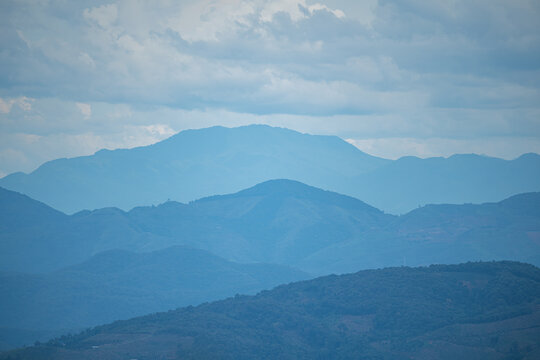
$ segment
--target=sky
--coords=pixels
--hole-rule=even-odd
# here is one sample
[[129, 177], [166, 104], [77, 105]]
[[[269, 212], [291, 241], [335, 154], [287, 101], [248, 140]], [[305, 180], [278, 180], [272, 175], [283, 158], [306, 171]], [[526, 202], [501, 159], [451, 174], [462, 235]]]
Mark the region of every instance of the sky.
[[0, 177], [16, 171], [30, 172], [47, 160], [91, 154], [102, 148], [114, 149], [151, 144], [184, 129], [220, 125], [231, 127], [255, 123], [285, 127], [307, 133], [338, 135], [367, 153], [393, 159], [408, 155], [424, 157], [474, 153], [511, 159], [524, 153], [540, 151], [540, 1], [534, 0], [305, 0], [89, 1], [45, 0], [0, 1]]

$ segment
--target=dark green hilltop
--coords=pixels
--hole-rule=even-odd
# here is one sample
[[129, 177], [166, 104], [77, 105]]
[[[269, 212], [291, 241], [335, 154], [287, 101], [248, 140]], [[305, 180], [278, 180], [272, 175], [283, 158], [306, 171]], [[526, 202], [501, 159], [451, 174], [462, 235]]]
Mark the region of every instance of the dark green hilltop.
[[280, 286], [270, 291], [264, 291], [254, 296], [238, 296], [225, 300], [132, 319], [97, 327], [78, 334], [60, 337], [45, 344], [2, 354], [0, 359], [104, 359], [364, 359], [539, 359], [540, 352], [540, 269], [530, 265], [512, 262], [482, 262], [457, 265], [436, 265], [418, 268], [403, 267], [361, 271], [354, 274], [331, 276]]

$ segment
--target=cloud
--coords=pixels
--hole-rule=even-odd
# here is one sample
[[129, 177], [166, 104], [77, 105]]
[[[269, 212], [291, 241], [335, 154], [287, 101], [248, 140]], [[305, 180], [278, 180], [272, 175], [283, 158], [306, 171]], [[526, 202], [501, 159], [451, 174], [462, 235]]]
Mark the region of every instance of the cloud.
[[149, 126], [129, 125], [121, 126], [119, 131], [110, 132], [106, 134], [101, 134], [92, 132], [70, 133], [52, 133], [44, 135], [37, 135], [24, 133], [0, 134], [0, 172], [5, 175], [17, 171], [31, 172], [44, 162], [58, 158], [81, 156], [92, 154], [101, 149], [129, 148], [137, 146], [148, 145], [164, 139], [173, 133], [167, 125], [154, 124]]
[[0, 113], [7, 114], [11, 112], [13, 105], [17, 105], [20, 109], [27, 112], [32, 110], [32, 103], [33, 99], [28, 98], [24, 96], [23, 97], [8, 99], [4, 99], [0, 98]]
[[[53, 0], [33, 2], [5, 1], [0, 12], [0, 121], [3, 136], [36, 135], [75, 147], [65, 153], [82, 154], [98, 146], [129, 146], [136, 143], [123, 137], [126, 128], [142, 144], [186, 128], [219, 124], [228, 126], [257, 122], [283, 126], [306, 132], [337, 134], [383, 150], [383, 143], [396, 150], [388, 154], [437, 154], [452, 149], [471, 149], [474, 139], [486, 146], [486, 153], [512, 155], [516, 152], [499, 140], [501, 151], [492, 146], [494, 139], [527, 139], [516, 150], [537, 149], [540, 132], [540, 3], [526, 0], [423, 1], [415, 0], [202, 0], [140, 2], [115, 0], [70, 2]], [[31, 167], [45, 159], [25, 143], [1, 147], [24, 153]], [[79, 136], [94, 145], [82, 146], [71, 140]], [[41, 141], [49, 157], [60, 153]], [[432, 139], [427, 148], [421, 149], [426, 139]], [[448, 146], [435, 147], [436, 140]]]
[[13, 100], [5, 100], [0, 98], [0, 112], [5, 114], [9, 113], [14, 102]]
[[107, 28], [117, 20], [118, 10], [116, 4], [110, 4], [108, 5], [104, 5], [84, 10], [83, 13], [84, 18], [91, 21], [95, 21], [100, 27]]
[[91, 105], [89, 104], [76, 102], [75, 104], [85, 119], [87, 119], [91, 117], [92, 113]]

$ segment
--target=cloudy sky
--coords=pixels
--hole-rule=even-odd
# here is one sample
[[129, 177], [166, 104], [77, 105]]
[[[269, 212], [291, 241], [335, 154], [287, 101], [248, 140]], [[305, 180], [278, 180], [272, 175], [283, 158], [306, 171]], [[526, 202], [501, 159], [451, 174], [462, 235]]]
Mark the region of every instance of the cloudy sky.
[[152, 143], [184, 129], [216, 125], [233, 126], [262, 122], [315, 134], [336, 134], [369, 153], [390, 158], [411, 155], [426, 157], [472, 152], [511, 159], [525, 152], [540, 152], [540, 0], [261, 0], [133, 1], [2, 0], [0, 4], [0, 176], [16, 171], [31, 171], [46, 160], [94, 153], [101, 148], [130, 147]]

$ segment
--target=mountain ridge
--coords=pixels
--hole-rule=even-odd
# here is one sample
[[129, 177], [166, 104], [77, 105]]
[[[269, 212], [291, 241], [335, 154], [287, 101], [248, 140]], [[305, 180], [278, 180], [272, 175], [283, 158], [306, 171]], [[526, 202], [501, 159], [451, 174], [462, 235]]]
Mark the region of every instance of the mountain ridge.
[[482, 359], [520, 358], [531, 359], [540, 353], [538, 341], [540, 314], [540, 269], [531, 265], [512, 262], [483, 262], [454, 265], [434, 265], [422, 268], [402, 267], [362, 271], [352, 274], [327, 276], [280, 286], [253, 296], [237, 296], [233, 298], [117, 322], [94, 328], [80, 334], [63, 336], [44, 344], [3, 354], [0, 358], [31, 359], [66, 359], [167, 358], [196, 359], [205, 358], [228, 359], [277, 358], [287, 359], [344, 358], [423, 359], [443, 358]]
[[[4, 296], [1, 316], [4, 320], [21, 313], [14, 310], [19, 306], [26, 310], [10, 323], [0, 323], [0, 342], [15, 338], [13, 334], [20, 333], [22, 338], [57, 334], [56, 330], [77, 328], [76, 323], [61, 323], [62, 316], [73, 314], [73, 307], [82, 309], [94, 319], [112, 320], [115, 313], [111, 297], [119, 291], [118, 301], [131, 301], [134, 307], [124, 306], [121, 310], [127, 316], [170, 308], [174, 303], [159, 302], [165, 307], [150, 307], [150, 295], [139, 292], [147, 286], [136, 281], [158, 284], [168, 279], [184, 279], [176, 285], [167, 284], [166, 299], [181, 283], [189, 287], [190, 282], [171, 268], [162, 268], [167, 264], [194, 270], [204, 262], [208, 268], [194, 273], [193, 278], [220, 268], [223, 274], [238, 274], [245, 284], [269, 284], [290, 265], [313, 275], [353, 272], [361, 269], [403, 265], [421, 265], [433, 263], [452, 263], [470, 260], [518, 260], [540, 264], [540, 193], [521, 194], [497, 203], [425, 206], [401, 216], [389, 215], [357, 199], [313, 187], [294, 181], [281, 179], [269, 181], [233, 194], [212, 197], [186, 204], [170, 201], [157, 206], [136, 207], [127, 212], [117, 208], [105, 208], [92, 211], [84, 211], [68, 216], [22, 194], [0, 189], [0, 212], [26, 221], [33, 218], [37, 220], [22, 224], [0, 216], [0, 265], [12, 273], [0, 272], [0, 288], [3, 294], [21, 294], [15, 299]], [[175, 299], [187, 299], [199, 289], [193, 286]], [[27, 330], [13, 327], [33, 315], [35, 323], [26, 323]], [[201, 261], [182, 260], [186, 256], [176, 255], [178, 249]], [[89, 304], [74, 305], [77, 293], [79, 301], [88, 299]], [[56, 323], [58, 328], [46, 330], [43, 323], [51, 325]], [[152, 279], [156, 274], [164, 274], [163, 279]], [[45, 210], [43, 217], [33, 209]], [[157, 259], [161, 258], [145, 264], [145, 258]], [[244, 266], [236, 263], [260, 263]], [[69, 317], [83, 319], [82, 314]], [[113, 310], [102, 313], [103, 307]], [[222, 279], [222, 285], [232, 284]], [[34, 299], [25, 305], [24, 299]], [[241, 282], [235, 281], [237, 291]]]
[[292, 130], [261, 125], [252, 125], [235, 128], [216, 127], [183, 131], [155, 144], [131, 149], [101, 150], [93, 155], [47, 162], [29, 174], [15, 173], [0, 179], [0, 186], [21, 192], [68, 213], [112, 206], [127, 210], [136, 206], [162, 203], [169, 199], [186, 202], [218, 194], [233, 193], [270, 179], [287, 178], [361, 199], [388, 213], [401, 214], [426, 203], [452, 203], [498, 201], [517, 193], [540, 190], [540, 155], [526, 154], [514, 160], [506, 160], [476, 155], [455, 155], [448, 158], [422, 158], [404, 157], [394, 161], [369, 155], [336, 136], [302, 134]]
[[[506, 253], [514, 260], [540, 263], [540, 257], [535, 238], [540, 236], [540, 204], [538, 193], [521, 194], [498, 203], [451, 205], [431, 205], [420, 208], [398, 217], [387, 214], [357, 199], [288, 180], [272, 180], [233, 194], [205, 198], [186, 204], [171, 201], [155, 206], [134, 208], [127, 212], [114, 207], [80, 212], [70, 216], [51, 210], [57, 217], [45, 223], [31, 222], [22, 228], [5, 216], [0, 222], [0, 255], [2, 270], [40, 273], [76, 264], [99, 252], [116, 248], [141, 252], [153, 251], [176, 245], [181, 245], [205, 250], [232, 261], [276, 263], [298, 267], [315, 274], [350, 272], [361, 268], [400, 265], [407, 260], [410, 265], [425, 265], [433, 255], [440, 254], [434, 259], [441, 263], [474, 260], [504, 259]], [[9, 202], [1, 200], [0, 212], [15, 214], [8, 206]], [[24, 211], [15, 216], [23, 219], [32, 214]], [[368, 251], [373, 262], [365, 263]], [[20, 195], [22, 204], [31, 200]], [[48, 217], [34, 214], [37, 220]], [[510, 247], [511, 241], [520, 247]]]

